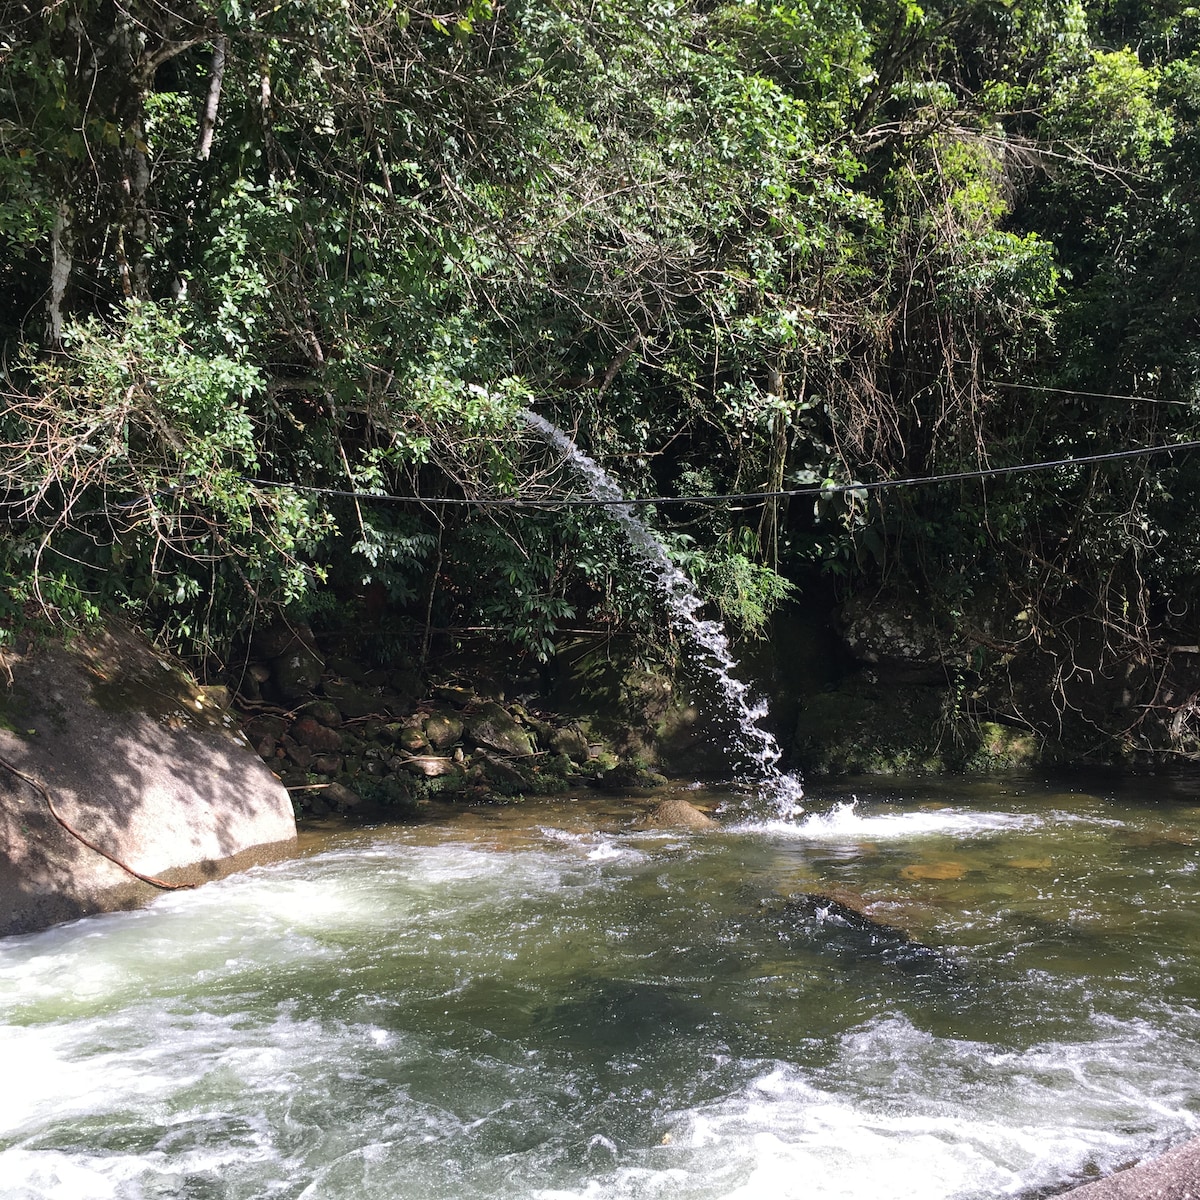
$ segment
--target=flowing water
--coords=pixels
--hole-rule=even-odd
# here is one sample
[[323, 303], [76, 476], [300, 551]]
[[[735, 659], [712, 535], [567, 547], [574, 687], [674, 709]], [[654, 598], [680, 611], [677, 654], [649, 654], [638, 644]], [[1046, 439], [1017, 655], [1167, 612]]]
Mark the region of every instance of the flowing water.
[[584, 797], [468, 811], [440, 823], [315, 837], [305, 855], [159, 900], [144, 911], [103, 916], [0, 943], [0, 1197], [316, 1198], [323, 1200], [592, 1200], [666, 1198], [966, 1200], [1032, 1196], [1153, 1152], [1193, 1132], [1200, 1112], [1200, 794], [1186, 786], [1146, 782], [1140, 790], [1087, 794], [1026, 784], [965, 783], [878, 793], [810, 795], [815, 812], [801, 819], [687, 834], [640, 829], [627, 802]]
[[672, 625], [688, 639], [694, 651], [688, 661], [707, 675], [734, 727], [725, 743], [745, 760], [745, 778], [760, 798], [772, 804], [780, 817], [796, 815], [803, 792], [799, 779], [780, 770], [778, 764], [783, 754], [774, 736], [759, 724], [767, 716], [766, 702], [753, 700], [749, 686], [737, 676], [738, 667], [722, 622], [701, 616], [704, 603], [690, 578], [673, 563], [661, 539], [638, 515], [614, 480], [562, 430], [539, 414], [525, 411], [523, 420], [541, 439], [559, 451], [574, 472], [587, 483], [590, 497], [603, 502], [605, 511], [649, 569], [654, 586], [664, 600]]

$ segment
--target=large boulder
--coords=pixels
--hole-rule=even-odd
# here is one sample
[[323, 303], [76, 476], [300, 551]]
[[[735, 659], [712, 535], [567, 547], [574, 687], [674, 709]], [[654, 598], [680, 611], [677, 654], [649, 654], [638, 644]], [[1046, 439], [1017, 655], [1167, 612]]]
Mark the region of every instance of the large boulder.
[[276, 693], [287, 702], [293, 702], [310, 693], [319, 683], [324, 666], [324, 662], [317, 649], [315, 638], [310, 627], [305, 622], [276, 622], [255, 631], [251, 644], [252, 652], [270, 663], [270, 677], [273, 681]]
[[1200, 1195], [1200, 1138], [1194, 1138], [1157, 1157], [1149, 1159], [1097, 1181], [1090, 1182], [1062, 1194], [1065, 1200], [1191, 1200]]
[[560, 728], [552, 732], [549, 738], [549, 745], [554, 752], [565, 756], [572, 762], [578, 765], [585, 765], [591, 757], [591, 751], [587, 739], [580, 731], [570, 728]]
[[476, 743], [504, 754], [524, 757], [534, 753], [534, 746], [527, 731], [521, 726], [514, 716], [498, 703], [488, 701], [482, 705], [478, 711], [469, 717], [466, 724], [467, 732]]
[[858, 661], [875, 667], [891, 676], [911, 682], [945, 683], [947, 669], [961, 659], [932, 618], [928, 604], [915, 596], [892, 599], [855, 596], [844, 606], [841, 615], [842, 636], [849, 651]]
[[289, 794], [238, 732], [234, 717], [211, 702], [178, 665], [125, 627], [115, 626], [71, 643], [4, 653], [0, 685], [0, 934], [26, 932], [94, 912], [133, 907], [157, 895], [157, 889], [136, 876], [164, 877], [171, 883], [197, 884], [254, 861], [291, 851], [297, 831]]
[[324, 668], [323, 660], [314, 649], [302, 644], [298, 644], [285, 654], [271, 661], [272, 674], [276, 690], [281, 698], [289, 703], [294, 702], [312, 693], [320, 682]]

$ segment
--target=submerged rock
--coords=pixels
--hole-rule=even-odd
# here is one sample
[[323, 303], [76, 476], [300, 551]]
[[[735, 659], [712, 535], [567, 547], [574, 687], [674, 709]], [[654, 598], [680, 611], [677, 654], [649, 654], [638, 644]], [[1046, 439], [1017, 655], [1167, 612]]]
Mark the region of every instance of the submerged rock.
[[876, 957], [909, 975], [957, 981], [960, 971], [958, 964], [948, 955], [915, 939], [903, 929], [877, 920], [855, 907], [826, 893], [805, 893], [790, 897], [783, 906], [782, 917], [786, 925], [799, 932], [818, 937], [826, 947], [864, 958]]
[[645, 824], [658, 828], [710, 829], [718, 827], [716, 822], [692, 803], [677, 797], [661, 801], [647, 816]]

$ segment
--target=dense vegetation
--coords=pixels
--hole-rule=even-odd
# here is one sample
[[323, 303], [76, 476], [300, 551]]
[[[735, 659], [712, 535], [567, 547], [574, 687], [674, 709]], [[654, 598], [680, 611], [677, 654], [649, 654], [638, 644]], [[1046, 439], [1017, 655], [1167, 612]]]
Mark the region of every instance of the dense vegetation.
[[[579, 488], [519, 417], [530, 406], [564, 426], [633, 493], [688, 498], [919, 477], [1158, 445], [1200, 437], [1195, 193], [1200, 172], [1200, 11], [1171, 0], [977, 0], [919, 5], [911, 0], [517, 0], [429, 10], [398, 1], [296, 0], [258, 5], [237, 0], [9, 0], [0, 17], [0, 330], [5, 345], [0, 629], [38, 614], [65, 622], [121, 607], [174, 643], [219, 662], [239, 632], [267, 612], [370, 612], [410, 652], [437, 626], [497, 626], [529, 654], [547, 657], [563, 624], [645, 631], [649, 604], [601, 515], [586, 509], [511, 510], [438, 501], [559, 494]], [[650, 517], [726, 616], [755, 631], [792, 582], [824, 573], [848, 593], [918, 596], [971, 680], [1036, 649], [1066, 706], [1072, 674], [1118, 666], [1160, 674], [1174, 646], [1196, 643], [1200, 522], [1196, 457], [1182, 453], [891, 491], [662, 506]]]

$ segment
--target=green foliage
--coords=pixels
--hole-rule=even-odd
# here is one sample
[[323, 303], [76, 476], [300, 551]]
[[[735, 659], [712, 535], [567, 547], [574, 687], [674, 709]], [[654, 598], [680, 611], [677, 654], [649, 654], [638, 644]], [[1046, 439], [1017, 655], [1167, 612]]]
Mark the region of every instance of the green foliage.
[[202, 644], [224, 635], [245, 600], [227, 614], [214, 607], [224, 593], [244, 591], [251, 603], [291, 603], [302, 595], [320, 569], [304, 559], [329, 522], [289, 488], [261, 488], [249, 476], [258, 466], [249, 406], [263, 385], [258, 369], [214, 350], [186, 328], [181, 314], [165, 306], [133, 302], [106, 325], [94, 318], [67, 328], [62, 355], [39, 359], [27, 355], [20, 370], [24, 391], [10, 395], [0, 425], [5, 455], [0, 481], [14, 537], [14, 554], [26, 560], [10, 590], [11, 604], [32, 599], [57, 620], [71, 624], [92, 618], [97, 604], [132, 606], [150, 620], [163, 621], [176, 639]]
[[1154, 153], [1170, 143], [1173, 130], [1172, 116], [1157, 103], [1159, 72], [1144, 66], [1134, 52], [1128, 48], [1116, 51], [1094, 50], [1087, 68], [1059, 82], [1044, 113], [1058, 136], [1069, 138], [1074, 145], [1106, 162], [1134, 166], [1146, 165]]
[[762, 637], [773, 613], [795, 590], [794, 585], [771, 568], [757, 560], [761, 552], [752, 531], [743, 529], [740, 537], [710, 549], [696, 549], [676, 556], [693, 579], [716, 604], [722, 620], [741, 634], [751, 637]]
[[[626, 549], [595, 513], [451, 513], [421, 500], [510, 498], [578, 486], [522, 434], [520, 410], [536, 402], [632, 491], [777, 492], [790, 483], [869, 483], [1192, 436], [1200, 366], [1193, 187], [1200, 161], [1200, 19], [1182, 6], [1052, 0], [919, 4], [906, 0], [762, 0], [636, 5], [623, 0], [470, 0], [439, 11], [316, 0], [254, 8], [230, 0], [161, 5], [9, 6], [0, 22], [0, 269], [10, 376], [0, 494], [13, 524], [5, 618], [37, 604], [57, 614], [128, 605], [180, 641], [215, 646], [267, 606], [328, 606], [327, 575], [345, 604], [378, 585], [407, 623], [493, 624], [541, 660], [568, 621], [652, 635], [654, 606]], [[707, 504], [657, 514], [715, 605], [747, 633], [761, 629], [794, 571], [818, 560], [848, 588], [916, 586], [951, 620], [965, 622], [972, 600], [954, 580], [980, 570], [1000, 580], [1022, 612], [1101, 595], [1110, 629], [1148, 645], [1194, 582], [1162, 546], [1199, 544], [1192, 472], [1155, 464], [1123, 475], [1073, 472], [887, 496], [855, 491], [735, 513]], [[59, 321], [61, 344], [38, 346]]]

